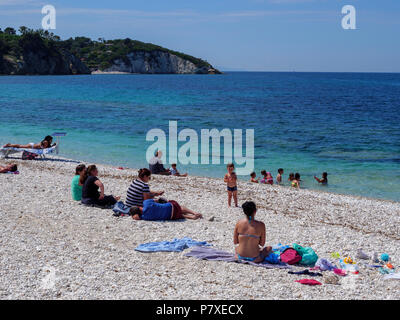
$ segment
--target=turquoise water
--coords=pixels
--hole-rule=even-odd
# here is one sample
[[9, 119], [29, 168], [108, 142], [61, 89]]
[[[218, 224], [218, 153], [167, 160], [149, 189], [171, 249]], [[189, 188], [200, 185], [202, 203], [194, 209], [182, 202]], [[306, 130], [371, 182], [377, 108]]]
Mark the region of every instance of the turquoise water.
[[[272, 172], [274, 178], [279, 167], [285, 168], [284, 179], [292, 172], [300, 172], [305, 188], [325, 190], [331, 192], [350, 194], [400, 201], [400, 74], [338, 73], [271, 73], [234, 72], [221, 75], [107, 75], [85, 76], [0, 76], [0, 143], [24, 143], [40, 141], [45, 135], [55, 132], [68, 132], [62, 140], [60, 156], [91, 162], [136, 168], [146, 166], [145, 152], [153, 142], [146, 141], [146, 133], [152, 128], [161, 128], [167, 133], [170, 120], [178, 121], [178, 132], [185, 128], [192, 128], [200, 135], [200, 129], [255, 129], [255, 170], [259, 176], [262, 169]], [[220, 165], [179, 165], [180, 169], [196, 175], [222, 177], [226, 170], [222, 162]], [[320, 176], [323, 171], [329, 172], [329, 186], [318, 186], [312, 175]]]

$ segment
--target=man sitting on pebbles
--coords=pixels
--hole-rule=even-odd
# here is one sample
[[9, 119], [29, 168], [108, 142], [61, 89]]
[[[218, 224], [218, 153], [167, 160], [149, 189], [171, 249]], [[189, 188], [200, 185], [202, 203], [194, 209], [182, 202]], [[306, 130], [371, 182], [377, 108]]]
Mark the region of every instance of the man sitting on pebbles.
[[159, 200], [149, 199], [143, 201], [143, 207], [135, 206], [130, 209], [130, 213], [133, 219], [138, 220], [144, 220], [153, 221], [166, 220], [191, 219], [195, 220], [203, 217], [202, 215], [191, 210], [183, 206], [180, 206], [176, 201], [172, 200], [167, 201], [162, 198], [158, 199]]

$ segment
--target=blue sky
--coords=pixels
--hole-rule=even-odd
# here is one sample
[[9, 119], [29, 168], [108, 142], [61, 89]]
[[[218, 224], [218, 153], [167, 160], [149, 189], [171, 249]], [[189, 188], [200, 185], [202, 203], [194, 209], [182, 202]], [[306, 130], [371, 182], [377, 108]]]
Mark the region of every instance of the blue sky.
[[[57, 11], [57, 29], [52, 31], [64, 39], [77, 36], [85, 36], [95, 39], [102, 37], [107, 39], [130, 38], [153, 43], [202, 58], [221, 70], [278, 71], [385, 72], [400, 72], [400, 0], [201, 0], [149, 0], [145, 1], [129, 0], [66, 1], [52, 0], [45, 1], [27, 0], [0, 0], [0, 28], [25, 26], [36, 29], [41, 27], [42, 14], [40, 9], [47, 4], [53, 4]], [[356, 8], [357, 30], [344, 30], [341, 26], [342, 15], [341, 10], [344, 5], [352, 5]]]

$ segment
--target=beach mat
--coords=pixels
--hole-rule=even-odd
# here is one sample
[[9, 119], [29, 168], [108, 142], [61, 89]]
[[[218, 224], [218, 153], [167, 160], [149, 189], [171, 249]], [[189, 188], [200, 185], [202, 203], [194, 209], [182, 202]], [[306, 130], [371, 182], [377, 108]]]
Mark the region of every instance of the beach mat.
[[154, 242], [142, 244], [135, 248], [136, 251], [147, 253], [150, 252], [178, 252], [182, 251], [187, 248], [195, 246], [212, 246], [205, 241], [196, 241], [186, 237], [185, 237], [181, 239], [173, 239], [172, 241], [168, 241]]
[[254, 266], [267, 268], [270, 269], [291, 269], [292, 267], [286, 264], [282, 263], [277, 264], [273, 264], [265, 262], [259, 263], [255, 263], [251, 261], [241, 260], [236, 259], [234, 254], [209, 247], [202, 246], [198, 246], [193, 248], [190, 252], [187, 253], [183, 256], [192, 257], [199, 259], [214, 261], [237, 262], [235, 263], [249, 264]]

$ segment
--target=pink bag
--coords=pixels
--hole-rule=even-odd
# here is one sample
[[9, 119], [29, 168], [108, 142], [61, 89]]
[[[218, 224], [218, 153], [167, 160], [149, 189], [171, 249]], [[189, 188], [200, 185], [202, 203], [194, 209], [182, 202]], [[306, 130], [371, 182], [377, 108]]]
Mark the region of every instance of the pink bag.
[[281, 262], [288, 263], [286, 264], [292, 265], [298, 263], [302, 258], [296, 250], [292, 248], [287, 248], [280, 254], [280, 258]]

